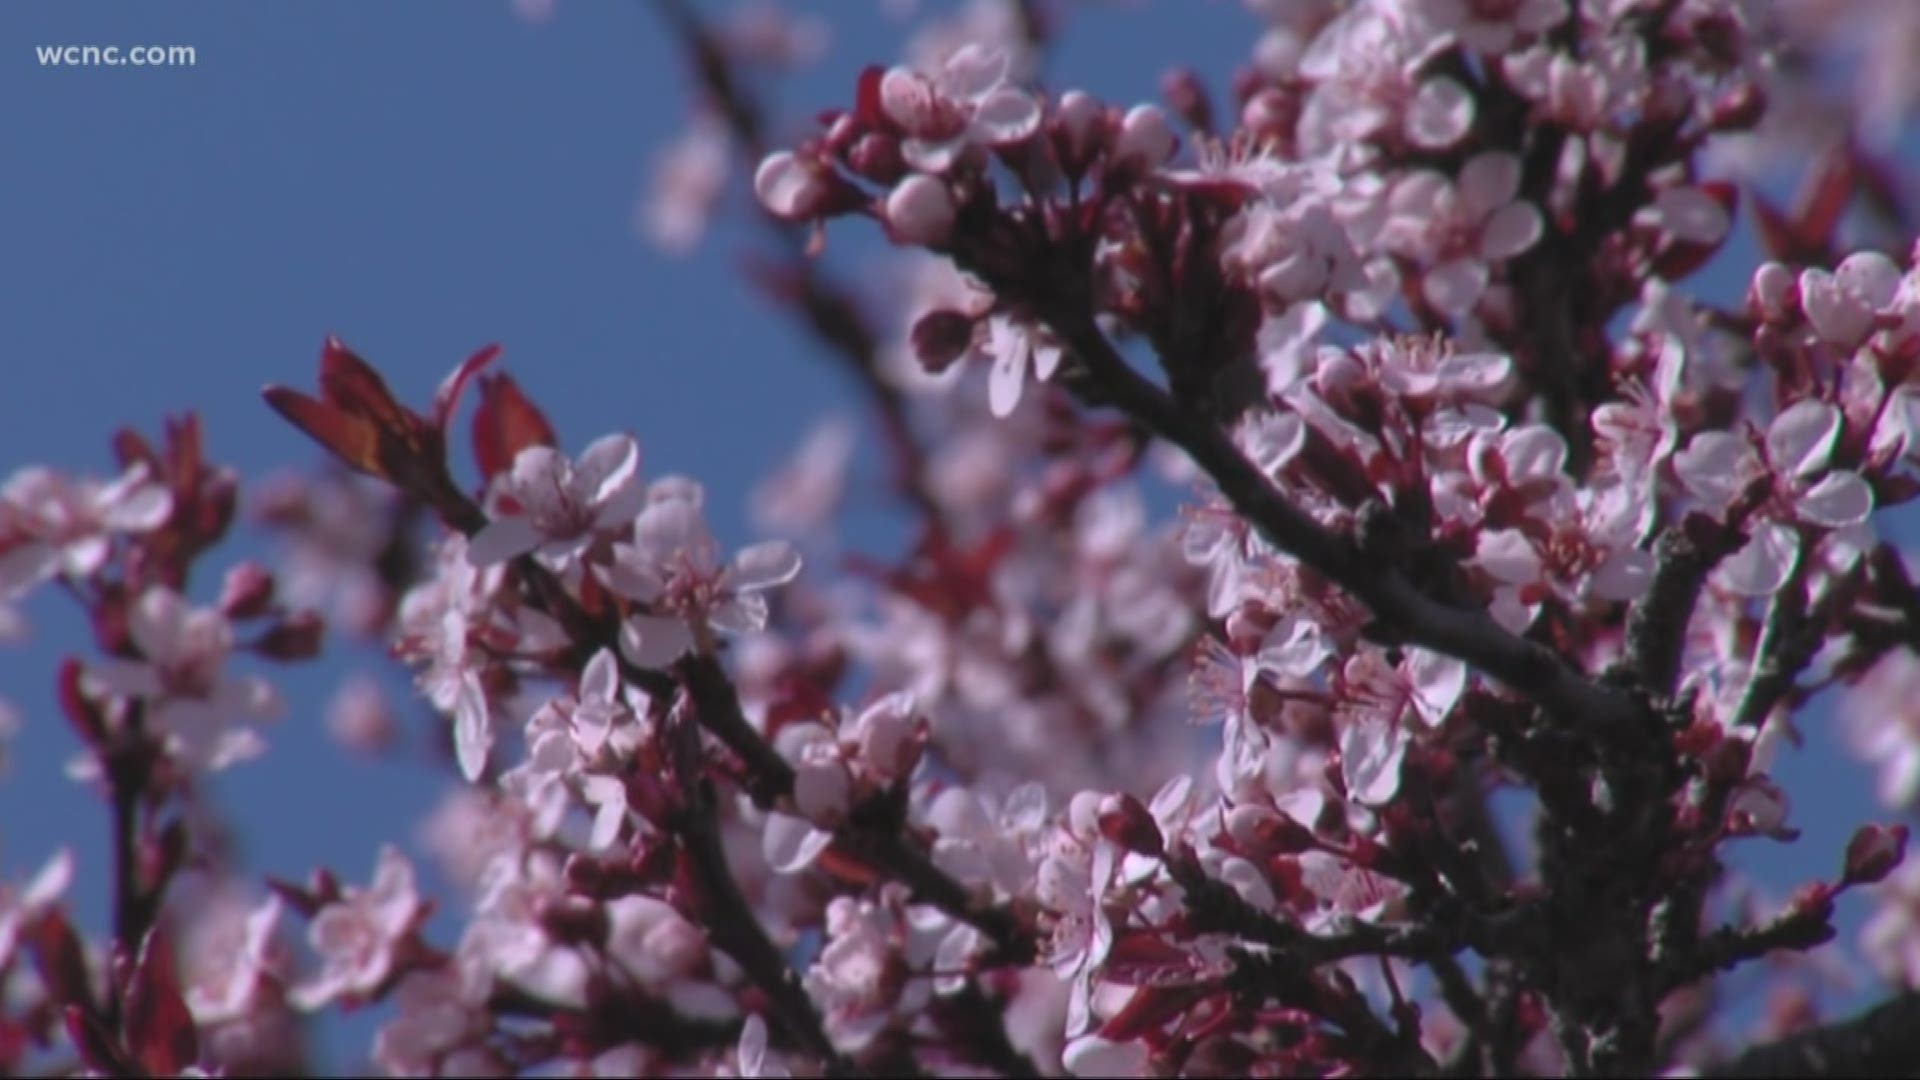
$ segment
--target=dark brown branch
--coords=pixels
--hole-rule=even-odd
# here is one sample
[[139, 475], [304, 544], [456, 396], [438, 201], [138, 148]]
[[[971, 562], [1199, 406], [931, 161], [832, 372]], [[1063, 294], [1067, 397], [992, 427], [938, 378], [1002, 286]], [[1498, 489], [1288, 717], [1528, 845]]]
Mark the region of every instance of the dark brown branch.
[[800, 1049], [824, 1062], [829, 1076], [855, 1076], [861, 1073], [837, 1053], [796, 973], [766, 933], [732, 875], [718, 830], [718, 809], [714, 789], [705, 776], [704, 755], [700, 745], [700, 726], [682, 707], [669, 720], [670, 749], [682, 789], [683, 806], [673, 829], [687, 856], [696, 884], [705, 928], [717, 946], [746, 972], [752, 982], [766, 995], [777, 1021]]
[[1761, 1047], [1748, 1050], [1732, 1060], [1704, 1071], [1703, 1076], [1714, 1078], [1908, 1077], [1920, 1067], [1920, 991], [1907, 991], [1852, 1019], [1806, 1030]]
[[1623, 663], [1625, 671], [1646, 691], [1657, 698], [1667, 698], [1675, 690], [1687, 629], [1706, 579], [1713, 569], [1738, 546], [1738, 533], [1698, 515], [1663, 531], [1654, 546], [1656, 565], [1647, 591], [1629, 608]]

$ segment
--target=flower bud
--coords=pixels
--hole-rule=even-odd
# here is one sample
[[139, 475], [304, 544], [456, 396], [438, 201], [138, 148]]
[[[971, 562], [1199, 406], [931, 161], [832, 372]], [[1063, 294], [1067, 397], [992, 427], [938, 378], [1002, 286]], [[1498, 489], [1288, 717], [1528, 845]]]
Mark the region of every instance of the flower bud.
[[943, 243], [951, 233], [956, 211], [951, 194], [941, 180], [922, 174], [915, 174], [908, 177], [892, 190], [885, 201], [884, 216], [888, 227], [895, 240], [905, 244], [932, 247]]
[[275, 580], [272, 573], [256, 562], [246, 561], [231, 567], [224, 578], [219, 603], [220, 610], [229, 618], [239, 620], [254, 618], [264, 614], [271, 607], [275, 593]]
[[829, 185], [818, 164], [802, 158], [791, 151], [780, 151], [766, 157], [756, 169], [753, 185], [756, 196], [768, 211], [782, 219], [798, 221], [810, 219], [818, 215], [827, 198]]
[[1117, 163], [1149, 171], [1159, 168], [1171, 158], [1176, 147], [1177, 139], [1163, 110], [1154, 105], [1138, 105], [1128, 111], [1121, 123], [1114, 154]]
[[1778, 261], [1768, 261], [1759, 267], [1755, 272], [1748, 296], [1750, 308], [1766, 322], [1783, 323], [1790, 321], [1799, 302], [1797, 282], [1793, 273]]
[[1106, 110], [1097, 97], [1080, 90], [1069, 90], [1061, 96], [1056, 107], [1056, 118], [1065, 156], [1072, 164], [1082, 163], [1093, 154], [1100, 133], [1100, 126]]
[[964, 356], [972, 349], [975, 321], [960, 311], [949, 309], [935, 309], [922, 315], [914, 322], [910, 332], [910, 343], [915, 357], [926, 371], [932, 374], [940, 374]]
[[1904, 825], [1897, 824], [1890, 827], [1877, 824], [1868, 824], [1857, 830], [1847, 846], [1843, 871], [1843, 885], [1877, 884], [1902, 863], [1909, 829]]

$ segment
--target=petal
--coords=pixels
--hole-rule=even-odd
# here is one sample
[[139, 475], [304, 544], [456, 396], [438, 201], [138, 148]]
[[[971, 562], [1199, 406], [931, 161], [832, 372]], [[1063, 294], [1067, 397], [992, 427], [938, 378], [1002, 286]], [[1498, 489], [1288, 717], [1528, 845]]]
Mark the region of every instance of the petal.
[[1779, 590], [1791, 574], [1799, 556], [1799, 538], [1791, 529], [1776, 523], [1766, 523], [1757, 528], [1747, 544], [1722, 564], [1719, 573], [1726, 588], [1741, 595], [1757, 597], [1770, 597]]
[[955, 51], [942, 64], [940, 74], [940, 89], [946, 94], [961, 100], [973, 100], [1004, 83], [1012, 63], [1007, 50], [973, 41]]
[[768, 211], [781, 218], [794, 219], [810, 216], [817, 207], [826, 187], [815, 167], [789, 151], [779, 151], [765, 158], [756, 169], [753, 180], [755, 194]]
[[1802, 520], [1830, 528], [1841, 528], [1863, 522], [1873, 510], [1874, 501], [1872, 489], [1861, 477], [1851, 472], [1836, 472], [1826, 476], [1803, 494], [1795, 507]]
[[1474, 259], [1456, 259], [1428, 271], [1422, 281], [1423, 292], [1429, 303], [1444, 314], [1455, 316], [1463, 314], [1472, 309], [1484, 293], [1489, 276], [1486, 265]]
[[1440, 77], [1425, 81], [1409, 106], [1403, 121], [1403, 130], [1415, 145], [1427, 150], [1441, 150], [1455, 145], [1471, 126], [1474, 110], [1474, 101], [1470, 94], [1451, 78]]
[[1505, 152], [1490, 152], [1477, 155], [1462, 167], [1456, 186], [1462, 207], [1473, 221], [1484, 221], [1496, 211], [1514, 202], [1520, 186], [1521, 166], [1517, 156]]
[[1715, 512], [1723, 510], [1753, 474], [1755, 465], [1752, 448], [1746, 440], [1725, 431], [1709, 431], [1698, 434], [1673, 459], [1675, 472], [1687, 489]]
[[1496, 210], [1483, 227], [1480, 244], [1480, 255], [1487, 260], [1503, 260], [1512, 258], [1532, 248], [1544, 232], [1544, 223], [1539, 211], [1529, 202], [1512, 202]]
[[1860, 299], [1844, 289], [1832, 275], [1817, 269], [1808, 269], [1801, 274], [1800, 287], [1803, 308], [1816, 332], [1826, 341], [1845, 348], [1856, 347], [1872, 329], [1873, 314]]
[[167, 489], [157, 484], [143, 483], [132, 488], [105, 509], [104, 522], [113, 530], [129, 532], [145, 532], [158, 528], [165, 523], [172, 511], [172, 497]]
[[1540, 424], [1529, 424], [1516, 429], [1501, 439], [1500, 452], [1509, 480], [1517, 482], [1550, 479], [1560, 476], [1567, 460], [1568, 452], [1564, 438], [1552, 429]]
[[1451, 711], [1466, 689], [1468, 671], [1462, 662], [1425, 649], [1414, 648], [1409, 650], [1402, 670], [1414, 689], [1414, 703], [1422, 718], [1430, 725], [1439, 724]]
[[799, 575], [803, 562], [796, 549], [788, 542], [775, 540], [752, 545], [737, 552], [722, 581], [736, 590], [746, 592], [760, 591], [785, 584]]
[[1026, 360], [1026, 351], [1009, 348], [1000, 351], [995, 355], [989, 374], [989, 402], [992, 415], [1002, 418], [1009, 416], [1017, 406], [1022, 393], [1025, 378]]
[[793, 873], [803, 870], [812, 864], [831, 842], [831, 834], [817, 829], [803, 819], [778, 812], [769, 813], [762, 837], [762, 852], [769, 865], [779, 873]]
[[675, 617], [636, 615], [626, 620], [621, 627], [619, 643], [621, 651], [629, 660], [640, 667], [657, 669], [669, 665], [692, 648], [692, 637], [683, 621]]
[[1019, 143], [1031, 137], [1039, 128], [1042, 118], [1042, 108], [1032, 95], [1013, 88], [1001, 88], [990, 93], [977, 105], [972, 124], [973, 131], [986, 142], [997, 147]]
[[574, 468], [574, 484], [595, 506], [604, 503], [626, 489], [636, 486], [640, 456], [637, 443], [630, 435], [618, 434], [604, 437], [596, 441], [581, 454]]
[[461, 679], [455, 705], [454, 728], [457, 757], [464, 776], [471, 782], [477, 782], [484, 773], [493, 738], [491, 719], [487, 699], [476, 675], [468, 674]]
[[1409, 741], [1407, 734], [1397, 725], [1378, 719], [1369, 719], [1347, 724], [1340, 734], [1341, 765], [1343, 778], [1350, 798], [1364, 805], [1377, 806], [1386, 804], [1397, 791], [1404, 754]]
[[1482, 531], [1477, 544], [1473, 563], [1502, 583], [1513, 585], [1528, 585], [1540, 581], [1542, 564], [1539, 555], [1530, 541], [1519, 530], [1507, 529]]
[[1766, 439], [1771, 466], [1781, 474], [1799, 477], [1808, 475], [1825, 466], [1840, 432], [1841, 416], [1838, 409], [1829, 403], [1806, 397], [1777, 416], [1768, 429]]
[[1727, 209], [1719, 200], [1700, 188], [1688, 186], [1664, 189], [1655, 199], [1659, 225], [1678, 240], [1694, 244], [1709, 245], [1717, 243], [1726, 236], [1731, 224]]
[[1859, 299], [1871, 310], [1876, 312], [1891, 304], [1901, 285], [1902, 275], [1897, 265], [1883, 253], [1867, 251], [1848, 256], [1836, 270], [1834, 276], [1841, 288]]
[[529, 518], [518, 516], [510, 516], [495, 519], [473, 536], [467, 545], [467, 560], [475, 568], [484, 568], [499, 564], [532, 551], [540, 545], [541, 535]]

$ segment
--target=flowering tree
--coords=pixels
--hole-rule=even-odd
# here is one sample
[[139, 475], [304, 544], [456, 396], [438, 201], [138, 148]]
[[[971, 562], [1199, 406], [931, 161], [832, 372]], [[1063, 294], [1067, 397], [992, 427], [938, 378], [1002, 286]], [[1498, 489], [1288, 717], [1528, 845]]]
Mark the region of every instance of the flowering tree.
[[[770, 126], [764, 81], [813, 52], [819, 30], [763, 4], [725, 25], [660, 0], [701, 93], [688, 135], [665, 156], [643, 225], [663, 245], [694, 244], [742, 163], [769, 239], [751, 277], [864, 391], [915, 534], [902, 553], [851, 552], [833, 534], [855, 436], [823, 426], [757, 500], [771, 538], [729, 550], [709, 528], [698, 480], [646, 473], [635, 437], [566, 438], [485, 348], [457, 366], [424, 410], [403, 403], [343, 341], [324, 343], [316, 394], [275, 385], [264, 399], [335, 462], [256, 497], [254, 518], [288, 540], [285, 566], [217, 563], [241, 493], [191, 418], [113, 439], [121, 474], [99, 481], [25, 467], [0, 492], [0, 596], [57, 587], [87, 612], [96, 641], [57, 672], [60, 707], [86, 750], [72, 771], [111, 807], [112, 927], [90, 944], [65, 911], [71, 853], [0, 897], [0, 1064], [117, 1076], [282, 1073], [305, 1068], [300, 1014], [381, 1005], [373, 1061], [395, 1075], [741, 1075], [1852, 1075], [1920, 1070], [1920, 885], [1901, 823], [1863, 823], [1823, 876], [1770, 904], [1728, 865], [1741, 846], [1794, 841], [1789, 795], [1771, 773], [1811, 710], [1834, 698], [1895, 812], [1920, 795], [1920, 585], [1885, 533], [1888, 515], [1920, 493], [1920, 247], [1890, 147], [1920, 95], [1912, 74], [1920, 4], [1712, 0], [1263, 0], [1255, 52], [1224, 88], [1176, 67], [1149, 104], [1044, 88], [1063, 7], [983, 1], [928, 25], [908, 62], [864, 69], [814, 128]], [[283, 697], [236, 657], [302, 662], [330, 631], [386, 642], [437, 714], [461, 787], [428, 830], [462, 922], [445, 937], [404, 847], [250, 894], [200, 784], [255, 755]], [[903, 318], [870, 315], [820, 249], [863, 218], [914, 259]], [[1688, 289], [1727, 246], [1744, 203], [1766, 254], [1731, 304]], [[1891, 988], [1855, 1019], [1821, 1016], [1814, 993], [1843, 955], [1866, 961]], [[394, 719], [365, 684], [335, 706], [340, 737], [377, 748]], [[1839, 904], [1872, 913], [1860, 942], [1834, 941]], [[1790, 203], [1759, 181], [1799, 171]]]

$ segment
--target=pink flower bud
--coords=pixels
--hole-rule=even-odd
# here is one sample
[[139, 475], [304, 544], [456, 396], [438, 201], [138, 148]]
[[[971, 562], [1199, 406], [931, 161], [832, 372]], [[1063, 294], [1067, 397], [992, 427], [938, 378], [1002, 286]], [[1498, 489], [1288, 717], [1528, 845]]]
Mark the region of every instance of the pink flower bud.
[[219, 604], [220, 610], [231, 619], [242, 620], [257, 617], [265, 613], [274, 601], [275, 581], [271, 572], [255, 562], [249, 561], [231, 567], [224, 578]]
[[1119, 163], [1150, 171], [1164, 165], [1172, 156], [1177, 144], [1177, 139], [1163, 110], [1154, 105], [1139, 105], [1128, 111], [1121, 123], [1115, 146], [1115, 159]]
[[1868, 824], [1855, 831], [1846, 849], [1843, 873], [1843, 883], [1849, 885], [1878, 883], [1902, 863], [1909, 830], [1905, 825], [1884, 826], [1879, 824]]
[[789, 151], [779, 151], [765, 158], [756, 170], [754, 178], [754, 191], [761, 203], [775, 216], [789, 220], [806, 220], [817, 216], [828, 195], [828, 184], [818, 165]]
[[1080, 90], [1069, 90], [1061, 96], [1056, 107], [1056, 115], [1060, 133], [1069, 157], [1081, 160], [1090, 156], [1100, 133], [1100, 125], [1106, 111], [1102, 103], [1092, 95]]
[[836, 758], [809, 754], [795, 767], [794, 802], [799, 814], [819, 827], [832, 828], [842, 820], [851, 805], [852, 781], [846, 766]]
[[1793, 273], [1786, 266], [1770, 260], [1756, 270], [1749, 293], [1749, 302], [1754, 312], [1766, 321], [1780, 323], [1790, 320], [1798, 301], [1797, 282]]
[[932, 247], [943, 243], [951, 233], [955, 216], [955, 207], [950, 193], [943, 182], [927, 175], [915, 174], [902, 181], [886, 198], [884, 217], [895, 240], [905, 244]]

